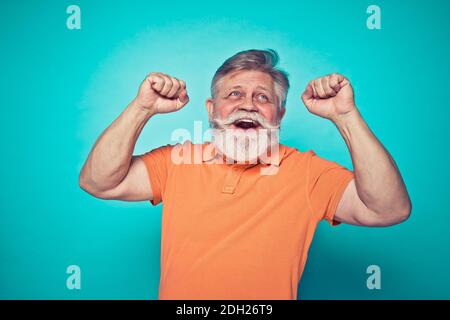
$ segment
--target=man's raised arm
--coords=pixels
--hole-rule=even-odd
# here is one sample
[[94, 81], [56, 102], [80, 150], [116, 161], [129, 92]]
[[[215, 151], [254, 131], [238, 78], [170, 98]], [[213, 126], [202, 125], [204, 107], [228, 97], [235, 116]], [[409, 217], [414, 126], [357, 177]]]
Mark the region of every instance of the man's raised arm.
[[387, 226], [399, 223], [405, 220], [409, 217], [412, 205], [406, 187], [399, 170], [390, 154], [372, 132], [358, 111], [355, 103], [353, 89], [348, 79], [339, 74], [333, 74], [310, 81], [302, 95], [302, 100], [310, 112], [319, 116], [329, 119], [337, 126], [349, 149], [354, 167], [354, 180], [349, 183], [340, 201], [335, 214], [335, 220], [355, 225], [372, 226]]
[[137, 96], [120, 115], [99, 137], [91, 151], [79, 175], [79, 183], [81, 188], [97, 198], [133, 201], [151, 200], [153, 197], [145, 166], [142, 160], [137, 157], [133, 157], [134, 146], [144, 126], [151, 117], [158, 113], [167, 113], [177, 111], [186, 105], [189, 100], [187, 93], [185, 82], [162, 73], [150, 73], [140, 86]]

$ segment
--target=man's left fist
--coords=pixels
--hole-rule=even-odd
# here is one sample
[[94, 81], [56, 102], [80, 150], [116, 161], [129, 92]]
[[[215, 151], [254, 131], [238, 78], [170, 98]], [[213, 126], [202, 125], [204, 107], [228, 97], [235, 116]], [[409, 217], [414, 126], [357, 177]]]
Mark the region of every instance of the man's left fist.
[[329, 75], [310, 81], [301, 97], [305, 105], [310, 112], [316, 115], [332, 120], [339, 116], [350, 112], [356, 110], [353, 91], [352, 87], [348, 79], [341, 75], [336, 73], [334, 73]]

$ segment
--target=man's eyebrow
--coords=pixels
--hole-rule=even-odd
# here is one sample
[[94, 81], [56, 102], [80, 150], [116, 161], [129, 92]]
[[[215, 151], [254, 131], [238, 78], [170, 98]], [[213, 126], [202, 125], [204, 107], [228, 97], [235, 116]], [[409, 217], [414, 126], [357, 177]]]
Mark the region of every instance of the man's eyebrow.
[[[240, 85], [236, 85], [226, 89], [226, 91], [228, 91], [234, 89], [242, 89], [242, 86]], [[260, 89], [266, 91], [270, 93], [271, 91], [265, 87], [260, 85], [259, 84], [256, 88], [256, 89]]]
[[243, 87], [239, 85], [236, 85], [232, 87], [226, 89], [226, 91], [233, 89], [240, 89]]
[[261, 89], [270, 93], [271, 91], [265, 87], [263, 86], [258, 85], [256, 88], [259, 89]]

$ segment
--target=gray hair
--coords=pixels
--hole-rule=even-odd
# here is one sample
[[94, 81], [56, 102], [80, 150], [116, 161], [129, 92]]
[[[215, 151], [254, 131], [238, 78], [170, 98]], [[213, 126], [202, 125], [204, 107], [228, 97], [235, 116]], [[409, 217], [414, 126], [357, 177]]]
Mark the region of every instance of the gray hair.
[[281, 109], [285, 108], [289, 86], [288, 73], [276, 67], [279, 60], [279, 55], [274, 49], [260, 50], [253, 49], [251, 50], [241, 51], [226, 60], [219, 68], [216, 72], [212, 80], [211, 87], [211, 95], [214, 100], [219, 86], [223, 77], [232, 72], [242, 70], [255, 70], [267, 73], [271, 76], [274, 82], [274, 89], [279, 105], [278, 107]]

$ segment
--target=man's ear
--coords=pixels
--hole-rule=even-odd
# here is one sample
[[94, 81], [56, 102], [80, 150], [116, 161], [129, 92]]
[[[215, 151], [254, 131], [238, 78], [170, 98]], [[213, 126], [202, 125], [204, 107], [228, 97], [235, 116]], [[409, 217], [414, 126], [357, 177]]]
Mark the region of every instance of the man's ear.
[[214, 103], [212, 98], [208, 98], [206, 101], [206, 108], [208, 113], [208, 117], [211, 118], [213, 113]]

